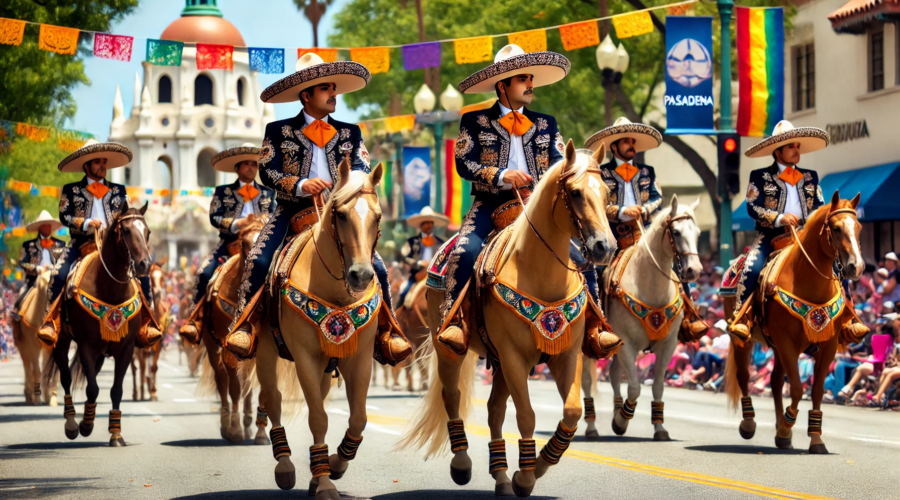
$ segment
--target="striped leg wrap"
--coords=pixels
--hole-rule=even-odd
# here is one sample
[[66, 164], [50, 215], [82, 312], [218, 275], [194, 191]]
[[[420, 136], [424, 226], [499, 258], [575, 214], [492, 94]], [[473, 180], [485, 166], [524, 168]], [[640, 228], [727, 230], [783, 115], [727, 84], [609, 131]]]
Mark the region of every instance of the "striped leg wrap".
[[633, 418], [636, 406], [636, 403], [626, 399], [624, 403], [619, 410], [621, 415], [624, 419], [629, 420]]
[[798, 410], [791, 408], [793, 407], [788, 407], [785, 411], [783, 418], [783, 425], [787, 428], [792, 428], [796, 421]]
[[34, 393], [36, 396], [40, 396], [42, 392], [41, 391], [41, 387], [40, 382], [35, 382], [34, 385]]
[[615, 397], [614, 400], [614, 411], [616, 411], [620, 410], [623, 406], [623, 398], [619, 397]]
[[590, 397], [586, 397], [584, 400], [584, 420], [589, 422], [596, 420], [596, 415], [594, 403], [594, 399]]
[[533, 471], [536, 467], [536, 445], [534, 439], [518, 439], [519, 455], [519, 469], [522, 471]]
[[283, 426], [274, 426], [270, 431], [270, 438], [272, 445], [274, 458], [277, 460], [283, 457], [287, 457], [291, 456], [291, 451], [286, 437], [286, 433]]
[[560, 421], [555, 433], [551, 438], [544, 446], [540, 454], [544, 461], [551, 465], [556, 465], [561, 457], [568, 447], [574, 437], [577, 427], [570, 429], [566, 427], [562, 421]]
[[111, 434], [116, 435], [121, 433], [121, 414], [122, 414], [120, 410], [110, 410], [109, 419], [109, 425], [108, 429]]
[[451, 450], [454, 453], [468, 449], [468, 445], [463, 422], [461, 419], [448, 421], [448, 427]]
[[337, 453], [340, 458], [345, 461], [353, 460], [363, 439], [362, 435], [358, 438], [351, 436], [348, 429], [338, 448]]
[[490, 464], [489, 473], [492, 474], [501, 470], [508, 470], [508, 465], [506, 457], [505, 440], [503, 439], [496, 439], [489, 442]]
[[257, 427], [265, 428], [268, 424], [267, 415], [266, 411], [261, 407], [257, 407], [257, 414], [256, 423]]
[[742, 397], [741, 400], [742, 411], [743, 415], [743, 419], [751, 419], [755, 418], [755, 412], [753, 407], [751, 397]]
[[64, 416], [67, 420], [70, 417], [74, 418], [76, 413], [74, 408], [73, 399], [71, 395], [64, 395]]
[[331, 472], [329, 460], [328, 448], [327, 444], [312, 445], [309, 450], [310, 454], [310, 468], [313, 478], [329, 475]]
[[651, 424], [664, 424], [664, 402], [660, 401], [652, 401], [651, 404]]
[[83, 423], [86, 425], [93, 425], [96, 415], [96, 411], [97, 403], [85, 403], [85, 407], [83, 417]]
[[821, 436], [822, 430], [822, 419], [823, 415], [822, 411], [818, 410], [810, 410], [808, 417], [808, 435], [816, 434]]

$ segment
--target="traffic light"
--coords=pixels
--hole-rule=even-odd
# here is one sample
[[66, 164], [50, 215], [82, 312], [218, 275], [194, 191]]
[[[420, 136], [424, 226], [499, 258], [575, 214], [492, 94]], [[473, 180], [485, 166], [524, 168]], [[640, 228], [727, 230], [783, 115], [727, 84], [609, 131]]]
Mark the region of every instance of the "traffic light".
[[724, 195], [734, 196], [740, 192], [740, 135], [735, 133], [718, 133], [717, 137], [719, 188], [720, 193]]

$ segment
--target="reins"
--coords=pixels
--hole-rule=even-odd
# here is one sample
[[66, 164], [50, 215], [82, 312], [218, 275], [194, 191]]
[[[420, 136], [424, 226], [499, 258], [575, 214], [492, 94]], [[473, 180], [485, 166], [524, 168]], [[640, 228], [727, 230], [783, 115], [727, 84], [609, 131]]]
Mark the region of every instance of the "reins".
[[[126, 251], [128, 255], [129, 261], [127, 272], [127, 277], [125, 281], [120, 280], [113, 275], [104, 261], [102, 253], [102, 247], [99, 228], [94, 227], [94, 237], [99, 259], [108, 276], [114, 281], [120, 284], [129, 284], [134, 278], [134, 260], [127, 245], [126, 246]], [[126, 220], [139, 218], [143, 220], [143, 215], [132, 214], [121, 217], [117, 219], [115, 225], [111, 230], [115, 231], [117, 244], [121, 241], [119, 229], [122, 222]]]
[[[675, 217], [667, 216], [665, 224], [665, 232], [668, 236], [669, 241], [673, 252], [673, 260], [680, 269], [681, 265], [681, 257], [688, 256], [698, 256], [697, 252], [680, 252], [675, 244], [674, 238], [672, 235], [671, 227], [672, 223], [681, 220], [693, 220], [692, 216], [688, 214], [683, 214]], [[684, 283], [677, 271], [675, 280], [671, 276], [672, 271], [667, 272], [662, 270], [649, 246], [646, 242], [642, 221], [638, 220], [637, 225], [641, 233], [640, 239], [651, 258], [657, 270], [665, 277], [674, 283], [680, 284]]]
[[838, 263], [840, 277], [833, 276], [827, 276], [820, 271], [808, 254], [798, 236], [796, 229], [793, 225], [789, 225], [792, 235], [802, 253], [809, 263], [818, 274], [828, 281], [839, 281], [842, 277], [842, 266], [840, 263], [837, 247], [834, 243], [829, 222], [833, 216], [846, 213], [857, 217], [857, 210], [850, 208], [841, 208], [833, 211], [826, 215], [825, 220], [819, 234], [821, 236], [823, 232], [827, 230], [827, 236], [828, 242], [834, 251], [835, 255], [835, 259]]

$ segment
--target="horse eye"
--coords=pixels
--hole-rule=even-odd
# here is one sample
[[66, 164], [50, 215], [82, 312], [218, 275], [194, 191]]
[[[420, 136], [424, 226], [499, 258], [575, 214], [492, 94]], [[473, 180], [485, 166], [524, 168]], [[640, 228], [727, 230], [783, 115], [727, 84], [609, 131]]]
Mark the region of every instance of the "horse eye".
[[837, 232], [841, 232], [841, 227], [839, 226], [835, 226], [834, 228], [833, 226], [833, 231]]
[[580, 189], [573, 189], [570, 194], [571, 194], [572, 198], [580, 198], [582, 197], [582, 193]]
[[681, 235], [680, 231], [674, 230], [673, 229], [673, 233], [672, 231], [674, 237], [680, 237]]
[[346, 221], [347, 219], [347, 215], [342, 212], [336, 212], [339, 219], [343, 221]]

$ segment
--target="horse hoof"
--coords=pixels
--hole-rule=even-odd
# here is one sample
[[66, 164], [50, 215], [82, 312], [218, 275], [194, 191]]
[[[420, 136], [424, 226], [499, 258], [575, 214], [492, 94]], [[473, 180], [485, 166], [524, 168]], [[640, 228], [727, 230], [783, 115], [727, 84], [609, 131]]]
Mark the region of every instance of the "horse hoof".
[[512, 483], [503, 483], [495, 485], [495, 496], [514, 496], [515, 494], [513, 490]]
[[586, 438], [591, 439], [598, 439], [601, 437], [600, 436], [599, 432], [595, 429], [588, 429], [585, 433]]
[[612, 429], [616, 435], [621, 436], [625, 434], [627, 429], [626, 427], [619, 427], [614, 418], [612, 421]]
[[316, 493], [315, 498], [318, 500], [341, 500], [341, 497], [339, 493], [336, 489], [330, 489], [328, 490], [323, 490]]
[[792, 442], [792, 438], [783, 438], [776, 436], [775, 441], [776, 447], [780, 449], [793, 449]]
[[511, 483], [511, 488], [514, 494], [518, 497], [526, 497], [530, 496], [534, 488], [534, 485], [527, 487], [523, 487], [518, 485], [516, 479], [517, 474], [521, 472], [518, 471], [514, 473]]
[[269, 438], [263, 435], [264, 436], [257, 436], [254, 440], [254, 445], [267, 445], [271, 444]]
[[83, 422], [79, 423], [78, 430], [80, 434], [84, 437], [86, 437], [90, 436], [93, 430], [94, 426], [93, 424], [88, 425]]
[[283, 490], [288, 490], [293, 489], [296, 483], [296, 471], [284, 472], [279, 472], [275, 471], [275, 481], [278, 487]]
[[810, 446], [809, 450], [809, 454], [827, 454], [829, 453], [827, 449], [824, 444], [815, 444]]
[[657, 431], [654, 433], [653, 440], [656, 441], [671, 441], [668, 431], [662, 430], [664, 431]]
[[152, 395], [150, 399], [151, 402], [157, 402], [159, 401], [157, 396], [156, 395]]
[[749, 431], [745, 430], [743, 427], [739, 426], [739, 431], [740, 435], [743, 439], [748, 440], [753, 438], [755, 434], [755, 427], [753, 430]]
[[451, 477], [457, 485], [464, 485], [469, 483], [472, 476], [472, 472], [471, 467], [467, 469], [457, 469], [451, 465], [450, 470]]
[[121, 435], [117, 435], [112, 437], [111, 436], [109, 446], [112, 447], [124, 447], [126, 446], [126, 442], [124, 440]]
[[342, 471], [332, 471], [329, 476], [330, 480], [338, 480], [342, 478], [346, 472], [346, 470]]
[[79, 434], [79, 428], [77, 427], [73, 429], [65, 428], [65, 434], [67, 438], [71, 440], [75, 440]]
[[318, 484], [313, 482], [312, 480], [311, 480], [308, 486], [308, 496], [311, 497], [315, 497], [316, 495]]

